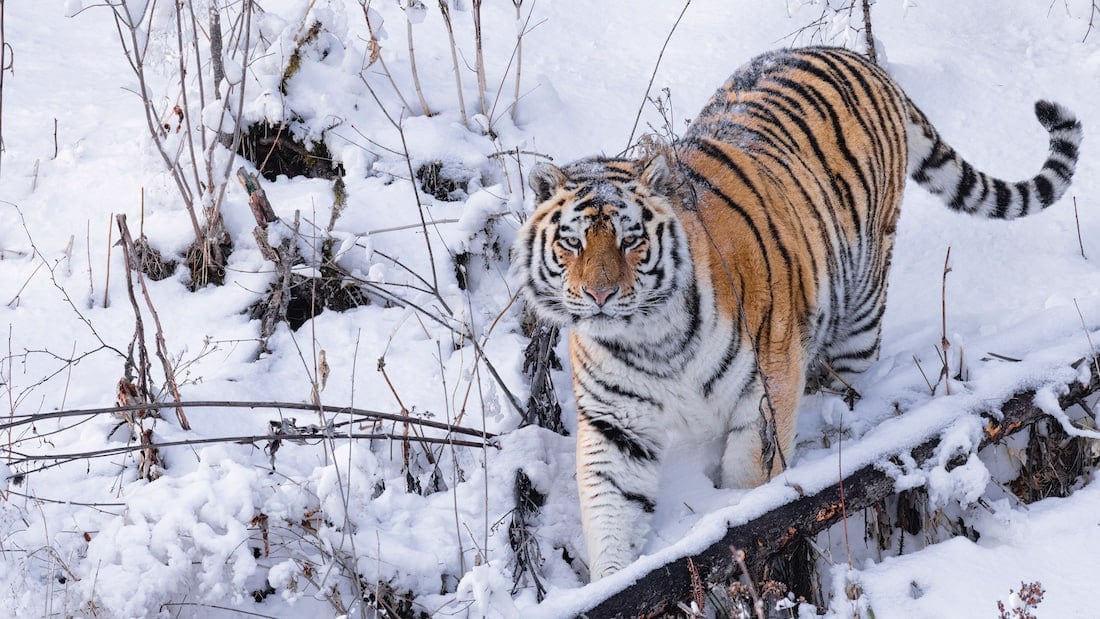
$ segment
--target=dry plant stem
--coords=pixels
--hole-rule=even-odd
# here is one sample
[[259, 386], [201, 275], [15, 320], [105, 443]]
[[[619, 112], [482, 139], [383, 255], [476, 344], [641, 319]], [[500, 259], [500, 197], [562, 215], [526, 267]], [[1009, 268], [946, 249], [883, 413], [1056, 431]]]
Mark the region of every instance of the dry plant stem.
[[[220, 133], [221, 125], [230, 107], [228, 91], [219, 116], [219, 140], [211, 140], [206, 149], [205, 160], [207, 168], [208, 181], [211, 187], [217, 187], [217, 194], [214, 198], [210, 216], [220, 222], [220, 211], [227, 185], [229, 176], [236, 159], [236, 153], [240, 148], [242, 137], [241, 115], [244, 109], [245, 93], [242, 74], [237, 93], [237, 112], [234, 120], [234, 131], [231, 138]], [[253, 0], [244, 0], [242, 6], [243, 15], [238, 17], [239, 27], [243, 32], [243, 48], [241, 66], [248, 67], [250, 63], [249, 54], [251, 43], [251, 21]], [[226, 158], [226, 163], [221, 178], [221, 182], [215, 183], [213, 171], [213, 151], [216, 145], [228, 141], [227, 149], [231, 155]]]
[[418, 76], [416, 65], [413, 32], [413, 24], [406, 14], [407, 35], [410, 69], [411, 75], [414, 85], [424, 116], [431, 116], [432, 114], [424, 96], [422, 86]]
[[[124, 259], [124, 265], [127, 271], [126, 284], [128, 296], [134, 313], [135, 327], [134, 339], [131, 341], [127, 356], [127, 364], [126, 378], [130, 380], [130, 365], [133, 361], [133, 350], [136, 345], [138, 356], [136, 372], [137, 387], [140, 398], [144, 401], [152, 401], [152, 390], [149, 381], [150, 361], [148, 360], [143, 321], [140, 308], [134, 290], [133, 281], [134, 277], [129, 273], [133, 264], [131, 256], [131, 247], [123, 242], [122, 247]], [[121, 231], [125, 225], [125, 214], [118, 214], [116, 221]]]
[[193, 193], [184, 178], [184, 174], [179, 164], [168, 153], [163, 142], [160, 138], [160, 127], [156, 117], [145, 73], [145, 57], [151, 37], [147, 37], [144, 42], [139, 40], [138, 32], [145, 15], [155, 13], [156, 0], [152, 0], [145, 8], [145, 13], [138, 15], [135, 23], [130, 13], [130, 8], [126, 0], [122, 0], [117, 4], [109, 3], [115, 22], [118, 35], [126, 58], [137, 78], [139, 91], [148, 131], [153, 143], [166, 166], [179, 192], [190, 217], [196, 240], [204, 237], [195, 209]]
[[[457, 453], [452, 444], [451, 449], [451, 460], [452, 470], [451, 491], [457, 549], [458, 553], [459, 573], [465, 574], [467, 570], [465, 560], [465, 550], [462, 535], [458, 503], [459, 467]], [[447, 423], [453, 423], [451, 404], [447, 386], [446, 375], [442, 357], [442, 351], [439, 341], [437, 339], [437, 358], [441, 379], [441, 385], [445, 407]], [[442, 449], [439, 454], [442, 458]]]
[[[201, 188], [202, 184], [195, 149], [188, 96], [187, 65], [188, 54], [185, 45], [183, 34], [183, 3], [178, 0], [174, 2], [178, 58], [179, 82], [183, 114], [183, 121], [186, 128], [186, 137], [185, 142], [189, 152], [190, 165], [195, 188]], [[200, 97], [200, 105], [204, 104], [202, 81], [200, 74], [198, 81]], [[196, 46], [196, 66], [201, 66], [201, 59], [197, 54], [197, 44]], [[199, 132], [204, 136], [205, 132]]]
[[223, 48], [220, 13], [216, 5], [211, 3], [208, 14], [208, 22], [210, 46], [211, 65], [213, 76], [214, 95], [216, 100], [222, 100], [220, 89], [221, 82], [225, 79], [224, 61], [222, 56]]
[[948, 363], [948, 351], [950, 347], [950, 343], [946, 336], [946, 286], [947, 276], [951, 269], [949, 265], [951, 247], [948, 246], [945, 257], [941, 287], [941, 335], [942, 365], [941, 376], [944, 380], [946, 395], [951, 395], [950, 386], [950, 371]]
[[[228, 148], [229, 156], [225, 157], [225, 164], [220, 176], [215, 180], [213, 170], [213, 150], [220, 140], [211, 140], [206, 149], [205, 159], [209, 185], [215, 189], [211, 205], [207, 211], [207, 234], [205, 246], [213, 249], [219, 266], [225, 266], [225, 257], [221, 255], [221, 246], [215, 236], [225, 233], [221, 213], [221, 209], [231, 172], [236, 160], [236, 153], [239, 149], [242, 138], [241, 116], [243, 112], [245, 99], [244, 76], [243, 71], [237, 89], [237, 112], [234, 121], [234, 130], [231, 143]], [[242, 56], [240, 66], [245, 69], [250, 65], [249, 54], [251, 47], [251, 19], [254, 0], [242, 0], [242, 15], [239, 19], [240, 27], [243, 32]], [[229, 109], [229, 94], [228, 92], [219, 119], [219, 131], [223, 120]]]
[[839, 504], [841, 511], [841, 520], [843, 524], [844, 540], [848, 566], [852, 566], [851, 547], [849, 536], [844, 484], [843, 467], [843, 409], [840, 415], [840, 422], [838, 430], [837, 451], [837, 462], [838, 482]]
[[658, 69], [666, 49], [671, 39], [679, 24], [691, 3], [691, 0], [686, 0], [681, 11], [670, 30], [662, 46], [652, 72], [637, 113], [627, 142], [626, 149], [628, 149], [632, 146], [642, 112], [646, 103], [649, 99], [649, 95]]
[[[403, 427], [402, 436], [402, 440], [403, 472], [408, 472], [411, 455], [411, 446], [409, 442], [410, 430], [412, 428], [412, 435], [418, 439], [423, 437], [417, 431], [409, 422], [411, 418], [410, 412], [405, 406], [397, 392], [395, 387], [385, 369], [385, 362], [383, 357], [378, 360], [378, 370], [382, 375], [387, 385], [398, 404], [402, 418], [401, 422]], [[435, 465], [437, 461], [430, 450], [425, 450], [425, 455], [429, 464]]]
[[472, 12], [474, 25], [475, 45], [475, 68], [477, 77], [480, 108], [480, 113], [488, 118], [488, 110], [486, 96], [487, 89], [486, 82], [486, 76], [483, 52], [483, 45], [481, 12], [482, 0], [472, 0]]
[[916, 355], [913, 355], [913, 360], [917, 367], [924, 380], [930, 391], [930, 394], [934, 396], [935, 394], [935, 387], [931, 383], [927, 375], [920, 364], [920, 362]]
[[13, 63], [13, 58], [9, 53], [10, 46], [7, 42], [5, 33], [4, 16], [5, 12], [4, 7], [4, 0], [0, 0], [0, 163], [2, 163], [2, 155], [4, 150], [3, 135], [3, 96], [4, 76], [8, 69], [12, 67]]
[[109, 214], [108, 230], [106, 260], [104, 295], [102, 307], [105, 309], [109, 307], [109, 299], [110, 269], [113, 227], [114, 213]]
[[[434, 253], [428, 230], [428, 225], [419, 191], [414, 181], [415, 175], [403, 128], [401, 124], [391, 116], [367, 80], [361, 76], [362, 81], [381, 111], [398, 132], [402, 142], [403, 154], [417, 205], [432, 272], [432, 281], [430, 291], [447, 314], [453, 313], [439, 291], [438, 280], [435, 264]], [[379, 293], [402, 306], [413, 308], [433, 321], [453, 331], [454, 327], [441, 318], [412, 302], [396, 295], [373, 283], [363, 281], [363, 285]], [[471, 339], [472, 344], [515, 410], [522, 415], [524, 410], [518, 399], [507, 386], [495, 368], [488, 360], [476, 339]]]
[[1087, 257], [1085, 253], [1081, 232], [1076, 195], [1073, 199], [1077, 236], [1079, 243], [1081, 257], [1087, 260]]
[[249, 207], [257, 224], [253, 231], [254, 238], [264, 258], [271, 261], [279, 274], [279, 287], [272, 292], [262, 316], [259, 336], [260, 344], [257, 349], [255, 358], [259, 358], [264, 352], [269, 352], [267, 342], [274, 333], [278, 323], [285, 321], [291, 295], [291, 278], [293, 266], [301, 260], [295, 240], [299, 235], [300, 219], [300, 212], [296, 210], [292, 237], [283, 240], [277, 248], [271, 246], [268, 240], [268, 225], [278, 220], [257, 178], [242, 167], [237, 170], [237, 177], [249, 196]]
[[[191, 429], [183, 409], [179, 404], [181, 399], [173, 368], [170, 361], [165, 340], [161, 321], [149, 294], [145, 279], [139, 270], [135, 272], [148, 310], [152, 316], [156, 330], [155, 340], [156, 346], [156, 355], [161, 362], [165, 377], [166, 384], [176, 403], [175, 411], [181, 428], [187, 431]], [[131, 258], [134, 251], [134, 245], [126, 221], [126, 214], [118, 214], [118, 221], [127, 263], [129, 267]]]
[[[522, 416], [526, 423], [530, 423], [528, 410], [520, 407], [520, 402], [511, 392], [500, 377], [495, 368], [488, 360], [479, 344], [476, 337], [471, 337], [470, 340], [475, 349], [475, 355], [474, 368], [479, 367], [479, 363], [483, 363], [517, 412]], [[511, 297], [508, 303], [494, 319], [483, 337], [483, 341], [488, 341], [489, 337], [502, 317], [507, 313], [518, 297], [518, 292]], [[464, 417], [467, 403], [471, 393], [473, 382], [469, 381], [461, 409], [457, 418], [458, 423]], [[475, 375], [480, 379], [480, 372], [475, 370]], [[474, 316], [471, 306], [469, 315]], [[480, 394], [480, 380], [478, 386]]]
[[694, 607], [692, 610], [693, 614], [700, 616], [705, 606], [705, 588], [703, 584], [697, 568], [692, 560], [688, 558], [688, 568], [691, 578], [691, 596]]
[[[411, 181], [411, 185], [414, 194], [430, 264], [432, 276], [432, 288], [437, 300], [447, 313], [451, 313], [450, 309], [440, 293], [433, 248], [430, 238], [423, 204], [420, 197], [420, 192], [415, 181]], [[405, 134], [401, 124], [396, 124], [401, 139], [406, 165], [412, 180], [415, 176]]]
[[1090, 10], [1090, 15], [1087, 30], [1082, 40], [1082, 44], [1086, 41], [1094, 26], [1094, 21], [1097, 15], [1100, 14], [1100, 5], [1097, 0], [1092, 0]]
[[871, 10], [871, 0], [862, 0], [862, 9], [864, 25], [864, 31], [866, 43], [866, 55], [873, 64], [877, 64], [877, 55], [872, 31]]
[[7, 304], [10, 309], [18, 306], [23, 291], [26, 287], [33, 279], [38, 272], [45, 264], [44, 262], [38, 264], [13, 297]]
[[[13, 326], [9, 322], [9, 330], [7, 342], [8, 346], [8, 353], [7, 357], [8, 365], [8, 371], [4, 381], [8, 397], [9, 409], [9, 425], [7, 435], [7, 445], [8, 453], [7, 460], [10, 465], [11, 461], [11, 453], [13, 442], [13, 422], [15, 415], [15, 407], [13, 382], [14, 378], [13, 368], [14, 356], [12, 353], [12, 344]], [[5, 500], [7, 499], [5, 491]]]
[[[87, 271], [89, 287], [88, 304], [89, 309], [94, 307], [94, 277], [92, 264], [91, 247], [91, 222], [88, 218], [86, 221], [86, 242], [85, 244], [86, 250]], [[110, 225], [107, 227], [110, 229]]]
[[1097, 357], [1097, 352], [1092, 340], [1090, 332], [1076, 298], [1074, 300], [1074, 304], [1078, 314], [1087, 340], [1090, 348], [1090, 352], [1094, 366], [1093, 369], [1100, 376], [1100, 358]]
[[[360, 4], [362, 9], [370, 38], [369, 45], [371, 51], [371, 55], [367, 67], [377, 61], [380, 65], [384, 74], [394, 91], [396, 95], [401, 102], [404, 109], [411, 109], [411, 107], [403, 96], [387, 67], [380, 51], [381, 47], [375, 34], [369, 15], [369, 8], [370, 0], [360, 0]], [[365, 77], [360, 72], [360, 78], [366, 83]]]
[[[526, 22], [523, 28], [517, 33], [515, 78], [513, 102], [511, 112], [512, 120], [515, 122], [520, 96], [522, 57], [522, 44], [526, 26]], [[521, 17], [521, 11], [523, 0], [513, 0], [516, 13], [516, 20], [518, 24]], [[530, 12], [528, 16], [528, 22], [530, 19]]]
[[[508, 73], [512, 67], [519, 59], [520, 44], [523, 36], [535, 27], [528, 26], [533, 12], [529, 12], [527, 19], [519, 30], [517, 37], [517, 41], [513, 48], [504, 72]], [[498, 105], [504, 92], [505, 82], [502, 80], [498, 87], [494, 96], [492, 105], [488, 114], [490, 127], [492, 124], [493, 120], [497, 118], [496, 111]], [[497, 152], [503, 154], [503, 150], [497, 140], [497, 136], [490, 131]], [[513, 119], [516, 105], [515, 101], [514, 103], [507, 106], [512, 109]], [[510, 179], [508, 192], [511, 194]], [[504, 169], [506, 176], [508, 171]], [[519, 98], [517, 94], [516, 102]], [[519, 68], [517, 64], [517, 72]]]
[[[167, 609], [190, 607], [197, 608], [208, 608], [223, 611], [230, 616], [258, 617], [265, 619], [277, 619], [275, 616], [252, 612], [229, 607], [206, 603], [188, 602], [166, 602], [160, 605], [160, 611], [163, 612]], [[184, 613], [178, 612], [172, 616], [182, 616]], [[206, 613], [197, 613], [193, 616], [202, 616]]]
[[[275, 409], [317, 411], [318, 407], [310, 403], [297, 402], [229, 401], [202, 401], [160, 402], [151, 402], [130, 406], [121, 406], [55, 411], [44, 413], [11, 415], [13, 421], [0, 424], [0, 430], [8, 430], [20, 426], [28, 426], [50, 419], [59, 419], [77, 416], [88, 416], [144, 410], [156, 410], [178, 406], [189, 408], [226, 408]], [[496, 439], [497, 435], [480, 430], [409, 416], [353, 407], [323, 405], [319, 408], [326, 413], [349, 415], [351, 422], [362, 423], [385, 421], [413, 424], [423, 427], [443, 430], [449, 433], [487, 439]], [[9, 356], [9, 364], [13, 357]]]
[[[730, 550], [731, 555], [739, 568], [744, 579], [747, 588], [753, 601], [753, 606], [757, 619], [765, 619], [763, 612], [763, 605], [749, 572], [745, 562], [745, 552], [741, 549], [731, 545]], [[694, 569], [696, 577], [698, 577], [698, 569], [693, 562], [690, 567]]]
[[[191, 44], [195, 60], [198, 91], [200, 103], [204, 109], [207, 103], [205, 91], [205, 83], [201, 71], [203, 64], [199, 40], [200, 26], [194, 10], [193, 0], [187, 0], [186, 4], [191, 26]], [[220, 18], [215, 9], [214, 14], [219, 21], [219, 33], [210, 32], [208, 36], [211, 40], [211, 55], [210, 59], [212, 71], [216, 73], [218, 64], [222, 60], [213, 58], [214, 39], [218, 38], [219, 56], [221, 43], [220, 36]], [[201, 148], [204, 153], [208, 152], [207, 133], [204, 126], [199, 132]], [[215, 141], [221, 138], [219, 126], [217, 133]], [[188, 115], [187, 122], [190, 129], [190, 115]], [[215, 91], [218, 85], [214, 81]], [[195, 165], [197, 174], [197, 161]], [[220, 100], [220, 95], [215, 99]], [[212, 3], [211, 9], [215, 8]], [[224, 77], [224, 66], [222, 72]], [[209, 160], [207, 167], [209, 171]]]
[[423, 204], [420, 196], [420, 192], [415, 181], [416, 177], [402, 124], [391, 116], [367, 81], [363, 79], [364, 84], [374, 99], [379, 108], [393, 127], [398, 131], [402, 145], [402, 151], [418, 211], [421, 227], [423, 233], [432, 273], [432, 291], [437, 300], [448, 314], [452, 313], [439, 291], [438, 280], [434, 256], [434, 252], [429, 233]]
[[458, 60], [456, 43], [448, 4], [448, 0], [439, 0], [439, 6], [448, 35], [453, 70], [456, 86], [456, 93], [463, 126], [468, 127], [469, 123], [465, 105], [462, 85], [460, 64]]
[[[295, 442], [318, 441], [328, 440], [325, 434], [319, 432], [314, 434], [278, 433], [259, 435], [243, 435], [199, 438], [186, 440], [142, 443], [81, 452], [61, 453], [53, 452], [34, 454], [26, 454], [13, 450], [8, 451], [12, 465], [18, 465], [32, 462], [55, 461], [52, 464], [25, 471], [22, 474], [40, 471], [70, 462], [92, 458], [112, 456], [148, 450], [159, 450], [170, 447], [191, 446], [223, 443], [250, 444], [273, 440]], [[485, 447], [485, 443], [442, 437], [420, 437], [412, 436], [405, 438], [398, 434], [385, 432], [353, 433], [341, 434], [339, 438], [355, 440], [389, 440], [396, 441], [407, 440], [429, 444], [452, 444], [457, 446], [477, 448]]]
[[[8, 202], [8, 204], [15, 208], [20, 220], [20, 224], [27, 238], [32, 253], [47, 269], [50, 273], [50, 280], [52, 284], [81, 323], [85, 325], [98, 343], [99, 347], [81, 356], [81, 359], [101, 350], [109, 350], [114, 352], [125, 360], [126, 354], [104, 341], [90, 320], [80, 310], [73, 301], [66, 288], [58, 283], [54, 270], [43, 254], [39, 251], [28, 228], [21, 209], [17, 204]], [[60, 372], [55, 372], [38, 384], [42, 384]], [[43, 352], [55, 356], [47, 351]]]

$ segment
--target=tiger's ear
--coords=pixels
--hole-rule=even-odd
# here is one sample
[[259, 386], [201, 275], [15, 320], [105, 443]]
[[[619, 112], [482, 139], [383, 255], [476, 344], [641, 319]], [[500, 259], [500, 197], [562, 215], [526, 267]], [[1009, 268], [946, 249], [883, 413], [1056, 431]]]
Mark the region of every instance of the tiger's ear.
[[558, 167], [550, 163], [544, 162], [540, 162], [530, 171], [528, 182], [530, 187], [535, 193], [535, 200], [536, 204], [546, 201], [557, 189], [563, 185], [567, 178], [566, 174]]
[[647, 162], [642, 173], [642, 180], [651, 190], [660, 195], [671, 195], [673, 188], [673, 173], [670, 167], [668, 160], [663, 153], [654, 157]]

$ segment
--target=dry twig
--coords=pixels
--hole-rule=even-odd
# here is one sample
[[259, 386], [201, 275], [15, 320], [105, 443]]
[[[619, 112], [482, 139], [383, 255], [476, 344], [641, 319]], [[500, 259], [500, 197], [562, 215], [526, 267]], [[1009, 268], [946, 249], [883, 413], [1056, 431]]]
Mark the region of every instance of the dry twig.
[[[141, 287], [142, 295], [145, 299], [145, 306], [149, 311], [156, 326], [156, 355], [164, 371], [165, 383], [177, 403], [176, 410], [176, 417], [179, 421], [179, 427], [187, 431], [191, 429], [183, 408], [179, 406], [179, 387], [176, 383], [176, 376], [168, 357], [168, 347], [164, 340], [164, 329], [149, 294], [149, 287], [145, 287], [145, 278], [139, 269], [135, 269], [132, 257], [134, 253], [134, 244], [127, 221], [127, 215], [120, 212], [117, 219], [122, 243], [122, 252], [128, 271], [133, 270], [134, 275], [127, 278], [127, 285], [130, 292], [130, 299], [134, 306], [135, 323], [140, 331], [139, 340], [141, 358], [145, 357], [144, 333], [141, 327], [141, 311], [136, 303], [133, 293], [132, 277], [138, 278], [138, 283]], [[152, 397], [152, 391], [146, 381], [144, 393], [145, 397]], [[143, 361], [141, 372], [146, 372], [150, 361]]]
[[652, 72], [633, 124], [627, 143], [626, 149], [628, 149], [633, 145], [634, 139], [643, 109], [649, 97], [656, 74], [666, 49], [675, 31], [691, 3], [691, 0], [686, 0], [681, 11], [670, 30], [662, 46]]

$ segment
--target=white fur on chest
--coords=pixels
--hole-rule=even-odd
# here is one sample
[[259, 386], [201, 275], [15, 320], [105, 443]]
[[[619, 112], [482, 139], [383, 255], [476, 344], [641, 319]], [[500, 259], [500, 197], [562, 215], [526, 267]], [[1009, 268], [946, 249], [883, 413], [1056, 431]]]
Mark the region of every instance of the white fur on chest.
[[[659, 407], [639, 406], [624, 402], [624, 407], [615, 414], [622, 424], [650, 432], [658, 432], [669, 443], [695, 440], [704, 441], [720, 437], [730, 429], [735, 408], [755, 372], [756, 363], [751, 346], [741, 334], [735, 332], [737, 324], [717, 313], [712, 295], [702, 294], [699, 308], [699, 323], [688, 353], [680, 357], [671, 356], [663, 366], [657, 364], [649, 368], [653, 373], [643, 371], [617, 358], [596, 337], [602, 335], [606, 339], [606, 333], [594, 334], [579, 330], [576, 334], [590, 355], [591, 371], [628, 391], [659, 403]], [[627, 347], [643, 348], [677, 337], [677, 328], [687, 323], [683, 316], [662, 316], [619, 333], [615, 341]], [[716, 368], [726, 366], [721, 377], [715, 377]], [[584, 394], [578, 391], [578, 398], [583, 400]], [[667, 372], [667, 377], [653, 374]]]

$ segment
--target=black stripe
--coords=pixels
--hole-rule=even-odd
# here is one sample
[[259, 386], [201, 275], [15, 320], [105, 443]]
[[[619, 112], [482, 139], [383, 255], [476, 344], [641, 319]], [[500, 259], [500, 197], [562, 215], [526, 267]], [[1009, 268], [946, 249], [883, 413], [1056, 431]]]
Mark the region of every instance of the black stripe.
[[593, 474], [600, 478], [613, 487], [615, 491], [622, 495], [627, 500], [639, 504], [643, 511], [647, 513], [653, 513], [655, 509], [655, 504], [653, 500], [643, 494], [626, 491], [622, 488], [618, 481], [609, 474], [603, 471], [595, 471]]
[[[873, 359], [879, 347], [879, 341], [876, 340], [870, 348], [858, 351], [847, 352], [840, 354], [832, 355], [830, 365], [835, 365], [834, 362], [839, 362], [847, 360], [868, 360]], [[854, 336], [868, 331], [870, 329], [853, 333]]]
[[[871, 185], [863, 171], [861, 163], [847, 145], [846, 133], [841, 125], [839, 117], [829, 104], [828, 99], [813, 86], [802, 84], [785, 78], [774, 80], [778, 83], [785, 85], [806, 97], [816, 97], [820, 102], [825, 112], [825, 117], [830, 121], [838, 149], [862, 187], [865, 195], [869, 198], [874, 195]], [[858, 212], [857, 205], [853, 199], [848, 205], [852, 212], [855, 235], [860, 236], [863, 224]], [[809, 65], [807, 71], [814, 75], [823, 76], [822, 72], [817, 68]], [[826, 173], [831, 173], [826, 158], [820, 157], [821, 161], [826, 168]], [[821, 79], [827, 79], [826, 75]]]
[[[814, 50], [811, 55], [827, 66], [831, 70], [832, 76], [821, 71], [820, 76], [823, 81], [827, 79], [834, 87], [852, 117], [858, 124], [871, 143], [872, 169], [870, 183], [876, 197], [879, 191], [878, 185], [882, 175], [874, 173], [874, 169], [881, 170], [885, 169], [885, 148], [881, 139], [897, 131], [897, 127], [889, 123], [879, 106], [874, 91], [864, 77], [867, 66], [866, 62], [855, 55], [828, 53], [833, 50]], [[873, 113], [872, 122], [868, 122], [867, 108], [869, 103]], [[853, 83], [858, 84], [862, 92], [858, 94], [853, 87]], [[811, 71], [815, 76], [819, 72]], [[891, 127], [895, 131], [888, 131]]]
[[[822, 150], [815, 133], [803, 118], [802, 105], [784, 92], [768, 88], [761, 88], [759, 91], [769, 93], [781, 100], [788, 102], [800, 112], [796, 114], [784, 106], [775, 101], [775, 108], [783, 112], [791, 122], [798, 126], [818, 161], [821, 163], [822, 171], [829, 181], [835, 193], [843, 197], [843, 191], [840, 185], [842, 179], [830, 169], [828, 163], [829, 159]], [[853, 201], [849, 200], [844, 203], [850, 211], [856, 234], [860, 234], [861, 224], [859, 214]], [[793, 83], [789, 78], [786, 82]], [[853, 159], [848, 156], [849, 162]]]
[[1049, 170], [1053, 172], [1063, 181], [1069, 181], [1072, 176], [1072, 171], [1071, 167], [1055, 159], [1048, 159], [1043, 167], [1045, 170]]
[[647, 356], [641, 354], [617, 341], [601, 339], [597, 337], [594, 341], [606, 350], [612, 357], [632, 370], [651, 376], [662, 378], [672, 377], [675, 373], [673, 368], [669, 366], [667, 362], [659, 365], [648, 366], [637, 363], [636, 357], [642, 357], [645, 361]]
[[620, 452], [634, 460], [647, 461], [655, 461], [658, 456], [656, 449], [647, 445], [638, 437], [634, 436], [625, 429], [601, 418], [593, 418], [586, 411], [580, 410], [580, 415], [584, 417], [592, 428], [598, 432]]
[[[724, 204], [731, 210], [737, 213], [744, 221], [754, 237], [758, 247], [764, 249], [764, 238], [753, 217], [741, 206], [703, 175], [693, 168], [686, 166], [686, 172], [690, 179], [697, 188], [711, 193], [721, 199]], [[772, 282], [772, 269], [768, 254], [762, 251], [762, 255], [768, 275], [768, 279]]]
[[977, 200], [973, 202], [972, 210], [978, 206], [984, 204], [989, 193], [990, 189], [989, 183], [991, 179], [985, 174], [978, 171], [978, 177], [982, 184], [982, 190]]
[[913, 179], [921, 183], [927, 182], [929, 178], [927, 170], [938, 169], [954, 159], [954, 151], [948, 146], [941, 141], [938, 135], [936, 135], [934, 144], [930, 152], [921, 162], [913, 175]]
[[[626, 398], [647, 404], [661, 410], [663, 407], [661, 403], [654, 399], [626, 389], [619, 385], [602, 380], [597, 377], [597, 373], [592, 372], [588, 364], [584, 363], [584, 369], [587, 370], [585, 377], [593, 382], [597, 386], [604, 391], [612, 394], [621, 398]], [[591, 394], [592, 389], [587, 389], [588, 393]]]
[[996, 207], [992, 214], [992, 217], [1002, 219], [1006, 217], [1008, 209], [1012, 200], [1012, 191], [1005, 182], [999, 179], [994, 179], [994, 185], [996, 192]]
[[957, 210], [963, 210], [966, 205], [966, 199], [973, 188], [977, 181], [977, 177], [973, 168], [968, 162], [962, 161], [962, 172], [954, 197], [948, 205], [951, 208]]
[[735, 327], [732, 331], [728, 345], [721, 361], [710, 377], [703, 385], [703, 392], [705, 397], [709, 397], [712, 393], [714, 385], [726, 374], [740, 349], [740, 328]]
[[1061, 131], [1079, 128], [1080, 124], [1076, 119], [1071, 119], [1069, 120], [1065, 120], [1055, 125], [1049, 130], [1051, 133]]
[[1034, 178], [1033, 182], [1037, 191], [1040, 203], [1044, 209], [1045, 208], [1054, 202], [1053, 191], [1054, 193], [1053, 186], [1050, 180], [1041, 175]]
[[637, 503], [640, 505], [644, 512], [649, 513], [653, 513], [655, 510], [655, 504], [653, 500], [646, 496], [638, 493], [628, 492], [623, 492], [623, 497], [629, 501]]
[[1029, 182], [1020, 182], [1015, 184], [1021, 198], [1022, 204], [1020, 215], [1025, 215], [1029, 212], [1030, 206], [1030, 199]]
[[[758, 202], [772, 238], [781, 255], [785, 268], [782, 270], [790, 275], [791, 271], [790, 266], [793, 261], [789, 250], [782, 240], [781, 235], [767, 209], [768, 204], [764, 196], [738, 164], [729, 157], [728, 153], [708, 141], [701, 141], [694, 144], [702, 153], [721, 162], [724, 166], [735, 174], [740, 182], [751, 192]], [[770, 263], [770, 258], [767, 254], [765, 247], [761, 241], [761, 250], [766, 263]], [[769, 281], [772, 281], [772, 272], [769, 265]]]
[[1050, 145], [1050, 150], [1053, 152], [1064, 156], [1071, 160], [1075, 161], [1078, 157], [1078, 150], [1076, 145], [1072, 142], [1065, 139], [1052, 139]]

